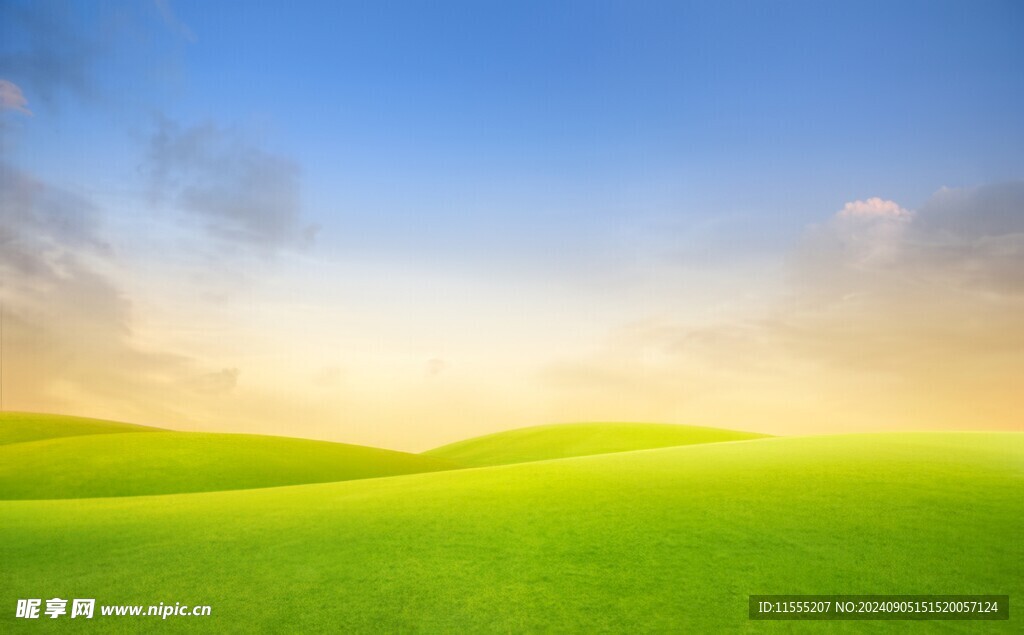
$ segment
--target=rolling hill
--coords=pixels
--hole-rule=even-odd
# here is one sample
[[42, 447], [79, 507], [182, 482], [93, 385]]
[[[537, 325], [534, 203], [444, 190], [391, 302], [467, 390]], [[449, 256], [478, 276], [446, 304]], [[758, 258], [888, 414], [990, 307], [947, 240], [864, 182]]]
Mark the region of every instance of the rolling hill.
[[768, 436], [763, 434], [694, 426], [644, 423], [575, 423], [538, 426], [510, 430], [460, 441], [427, 451], [425, 455], [448, 459], [467, 466], [487, 466], [676, 446], [760, 438]]
[[151, 427], [105, 420], [60, 415], [16, 412], [0, 412], [0, 445], [54, 438], [102, 434], [137, 432], [159, 432], [163, 429]]
[[56, 438], [0, 446], [0, 499], [106, 497], [242, 489], [366, 478], [450, 469], [455, 465], [443, 459], [361, 446], [272, 436], [183, 432], [104, 434]]
[[[800, 632], [905, 632], [909, 626], [938, 626], [949, 632], [1021, 632], [1019, 611], [1007, 622], [839, 622], [807, 624], [747, 621], [748, 593], [1024, 593], [1024, 544], [1018, 534], [1024, 511], [1024, 435], [1012, 433], [914, 433], [759, 439], [736, 443], [713, 443], [473, 469], [255, 490], [81, 500], [0, 501], [0, 606], [13, 607], [18, 597], [86, 597], [103, 604], [209, 604], [210, 617], [173, 617], [159, 624], [167, 632]], [[76, 630], [137, 632], [152, 630], [152, 617], [83, 620]], [[32, 631], [67, 630], [61, 619], [32, 622]], [[0, 631], [26, 625], [13, 618], [13, 610], [0, 612]]]

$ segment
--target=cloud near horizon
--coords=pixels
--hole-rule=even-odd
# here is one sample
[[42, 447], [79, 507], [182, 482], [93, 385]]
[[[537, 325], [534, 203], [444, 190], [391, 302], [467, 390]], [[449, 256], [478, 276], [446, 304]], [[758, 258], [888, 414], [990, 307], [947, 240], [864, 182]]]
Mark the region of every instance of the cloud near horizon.
[[12, 165], [0, 155], [0, 300], [5, 324], [1, 346], [4, 368], [4, 408], [25, 410], [65, 411], [151, 422], [190, 420], [204, 400], [231, 392], [238, 380], [238, 368], [211, 371], [204, 362], [170, 351], [143, 347], [134, 339], [138, 318], [125, 284], [127, 265], [107, 240], [103, 211], [85, 196], [62, 189]]
[[131, 344], [130, 302], [105, 270], [113, 254], [99, 234], [99, 211], [87, 200], [46, 184], [6, 164], [0, 168], [0, 294], [5, 314], [4, 353], [7, 406], [43, 409], [72, 401], [103, 396], [137, 406], [158, 391], [160, 377], [183, 370], [182, 361], [169, 356], [142, 352]]
[[912, 213], [889, 201], [869, 205], [870, 212], [848, 212], [864, 202], [849, 203], [828, 222], [811, 228], [806, 235], [793, 264], [793, 272], [798, 283], [821, 292], [880, 295], [895, 286], [902, 291], [999, 296], [1009, 299], [1024, 290], [1024, 183], [1015, 182], [972, 188], [944, 188], [935, 193], [920, 209]]
[[679, 324], [663, 317], [614, 328], [600, 353], [591, 358], [561, 361], [547, 366], [540, 379], [555, 392], [569, 392], [573, 399], [592, 399], [606, 410], [626, 412], [640, 403], [660, 418], [781, 432], [905, 429], [1020, 429], [1019, 408], [1014, 408], [1024, 373], [1024, 182], [938, 191], [914, 213], [891, 201], [872, 199], [848, 203], [827, 221], [809, 228], [788, 263], [789, 290], [765, 313], [701, 327]]
[[[96, 35], [73, 20], [73, 7], [66, 3], [0, 3], [0, 21], [17, 32], [0, 55], [0, 220], [0, 302], [3, 312], [4, 408], [78, 414], [181, 427], [204, 421], [208, 427], [237, 417], [252, 418], [286, 410], [276, 395], [260, 394], [237, 400], [243, 368], [200, 350], [183, 351], [162, 327], [152, 328], [153, 313], [139, 308], [153, 304], [139, 291], [152, 285], [152, 268], [141, 267], [124, 248], [133, 237], [117, 234], [106, 211], [87, 195], [42, 178], [12, 163], [17, 135], [7, 135], [13, 117], [31, 114], [30, 98], [49, 107], [32, 125], [51, 125], [64, 98], [88, 109], [100, 93], [94, 68], [106, 49], [120, 46], [119, 37], [98, 44]], [[148, 174], [159, 194], [174, 204], [175, 223], [179, 212], [205, 222], [179, 236], [193, 246], [216, 240], [220, 263], [233, 256], [225, 246], [239, 245], [257, 256], [308, 243], [314, 230], [302, 224], [298, 165], [248, 142], [241, 135], [211, 124], [186, 128], [164, 119], [151, 141]], [[140, 15], [98, 10], [97, 21], [121, 36]], [[209, 263], [190, 246], [186, 251], [209, 277]], [[158, 217], [158, 210], [143, 204], [139, 222], [146, 223]], [[204, 292], [193, 281], [181, 280], [190, 299]]]

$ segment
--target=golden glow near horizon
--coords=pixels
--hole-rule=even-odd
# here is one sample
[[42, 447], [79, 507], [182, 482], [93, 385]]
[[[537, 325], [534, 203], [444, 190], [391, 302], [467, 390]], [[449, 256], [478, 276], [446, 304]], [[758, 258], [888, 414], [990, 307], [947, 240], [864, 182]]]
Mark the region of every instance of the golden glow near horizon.
[[[763, 263], [684, 274], [667, 264], [634, 280], [551, 285], [549, 280], [423, 270], [387, 263], [339, 263], [303, 257], [277, 263], [273, 277], [249, 277], [229, 294], [202, 297], [196, 292], [224, 282], [196, 280], [175, 267], [110, 270], [123, 295], [110, 305], [109, 288], [68, 269], [31, 288], [8, 287], [4, 359], [6, 408], [106, 417], [182, 429], [279, 434], [416, 450], [496, 430], [558, 421], [617, 420], [673, 422], [785, 434], [896, 430], [1019, 430], [1024, 338], [1018, 275], [1005, 254], [1020, 247], [1020, 235], [980, 237], [952, 231], [962, 219], [984, 219], [974, 204], [992, 192], [941, 191], [916, 213], [888, 201], [854, 201], [808, 231], [796, 252], [777, 258], [780, 268]], [[1019, 203], [1020, 188], [999, 193]]]
[[[974, 35], [952, 40], [910, 10], [876, 36], [905, 51], [865, 56], [861, 25], [878, 21], [852, 3], [820, 30], [805, 9], [725, 12], [720, 20], [686, 5], [621, 11], [603, 5], [545, 14], [546, 26], [528, 8], [460, 13], [389, 11], [348, 2], [292, 12], [253, 2], [240, 22], [229, 3], [197, 3], [169, 25], [165, 4], [0, 3], [0, 84], [0, 301], [3, 305], [3, 408], [102, 417], [179, 429], [276, 434], [416, 450], [502, 429], [566, 421], [653, 421], [789, 434], [898, 430], [1021, 430], [1024, 423], [1024, 184], [1021, 179], [1020, 72], [1012, 52], [1021, 40], [1003, 5], [935, 17]], [[506, 44], [530, 40], [529, 52]]]

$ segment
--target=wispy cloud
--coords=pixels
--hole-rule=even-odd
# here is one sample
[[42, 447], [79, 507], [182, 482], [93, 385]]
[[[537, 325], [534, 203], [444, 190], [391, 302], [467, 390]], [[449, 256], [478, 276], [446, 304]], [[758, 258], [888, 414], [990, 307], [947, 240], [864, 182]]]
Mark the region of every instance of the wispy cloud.
[[162, 20], [169, 30], [177, 34], [187, 41], [193, 43], [197, 41], [197, 37], [193, 30], [186, 24], [179, 19], [172, 8], [169, 0], [152, 0]]
[[100, 395], [119, 399], [127, 409], [152, 395], [151, 381], [184, 370], [182, 359], [139, 351], [131, 342], [131, 303], [101, 266], [112, 254], [100, 236], [98, 211], [89, 201], [40, 181], [6, 164], [0, 167], [0, 292], [7, 320], [4, 347], [8, 405], [50, 408], [67, 400]]
[[589, 358], [559, 361], [546, 367], [539, 379], [556, 394], [577, 404], [589, 401], [608, 411], [630, 417], [630, 413], [774, 430], [1019, 427], [1019, 408], [1013, 408], [1024, 372], [1024, 182], [941, 190], [914, 211], [881, 198], [850, 203], [821, 223], [810, 228], [789, 261], [789, 289], [767, 310], [696, 328], [663, 318], [628, 324], [612, 329], [603, 349]]
[[[55, 185], [0, 159], [0, 300], [5, 320], [3, 342], [5, 407], [27, 410], [84, 412], [153, 421], [178, 421], [188, 416], [179, 410], [182, 403], [227, 394], [238, 381], [239, 370], [234, 368], [211, 372], [201, 362], [176, 353], [141, 346], [135, 339], [137, 320], [133, 301], [123, 283], [124, 266], [106, 238], [103, 210], [86, 197]], [[28, 101], [20, 99], [14, 103], [27, 109]], [[13, 109], [0, 109], [0, 118]]]
[[44, 0], [37, 2], [0, 2], [0, 23], [4, 24], [4, 34], [13, 34], [0, 50], [0, 76], [9, 77], [33, 95], [33, 100], [53, 104], [61, 94], [69, 94], [77, 98], [92, 98], [95, 93], [92, 69], [103, 47], [98, 38], [76, 26], [72, 17], [73, 5], [67, 2]]
[[212, 237], [270, 253], [282, 248], [304, 246], [312, 241], [318, 228], [303, 222], [298, 165], [289, 159], [266, 150], [248, 141], [241, 134], [210, 123], [185, 128], [168, 119], [161, 119], [149, 145], [149, 168], [155, 197], [199, 219]]
[[808, 231], [794, 264], [794, 273], [800, 282], [810, 284], [818, 293], [878, 295], [894, 286], [913, 288], [919, 292], [932, 288], [947, 293], [1014, 295], [1024, 292], [1024, 183], [1007, 183], [975, 188], [941, 189], [913, 214], [892, 202], [877, 201], [870, 205], [849, 204], [831, 220]]
[[31, 111], [27, 108], [28, 103], [20, 88], [14, 83], [4, 79], [0, 79], [0, 111], [5, 110], [10, 110], [22, 113], [22, 114], [31, 115]]

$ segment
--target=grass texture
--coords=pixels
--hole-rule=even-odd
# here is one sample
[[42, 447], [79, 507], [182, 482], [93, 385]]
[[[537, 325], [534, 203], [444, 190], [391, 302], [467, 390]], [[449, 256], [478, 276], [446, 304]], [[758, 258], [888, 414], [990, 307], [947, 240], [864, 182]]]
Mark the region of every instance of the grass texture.
[[90, 435], [133, 432], [156, 432], [162, 429], [112, 421], [59, 415], [15, 412], [0, 412], [0, 445], [55, 438]]
[[749, 622], [746, 613], [748, 593], [999, 593], [1024, 598], [1024, 547], [1019, 524], [1024, 514], [1024, 435], [1012, 433], [907, 433], [759, 439], [735, 443], [703, 444], [493, 467], [267, 489], [100, 499], [0, 501], [0, 616], [0, 632], [67, 632], [62, 620], [14, 620], [16, 598], [87, 597], [102, 603], [175, 603], [212, 605], [211, 617], [101, 618], [73, 625], [76, 631], [127, 632], [400, 632], [462, 633], [511, 632], [732, 632], [1022, 632], [1018, 610], [1008, 622]]
[[488, 466], [665, 447], [760, 438], [767, 436], [762, 434], [694, 426], [642, 423], [578, 423], [548, 425], [517, 429], [464, 440], [427, 451], [426, 455], [449, 459], [465, 466]]
[[362, 446], [271, 436], [182, 432], [107, 434], [57, 438], [0, 446], [0, 499], [39, 499], [126, 496], [243, 489], [367, 478], [450, 469], [454, 464], [443, 459]]

